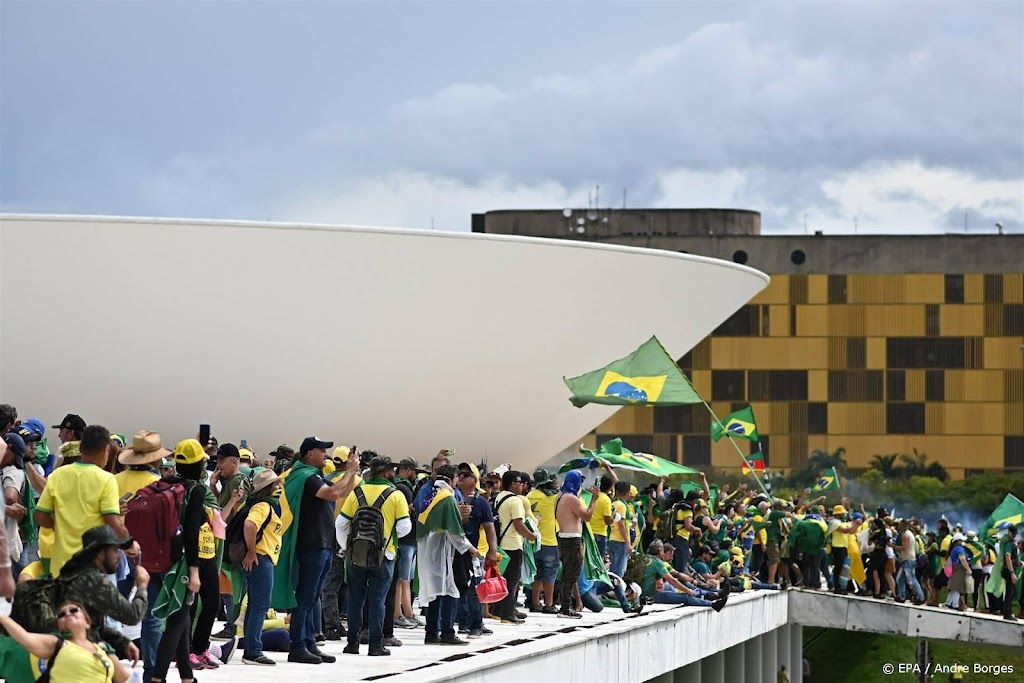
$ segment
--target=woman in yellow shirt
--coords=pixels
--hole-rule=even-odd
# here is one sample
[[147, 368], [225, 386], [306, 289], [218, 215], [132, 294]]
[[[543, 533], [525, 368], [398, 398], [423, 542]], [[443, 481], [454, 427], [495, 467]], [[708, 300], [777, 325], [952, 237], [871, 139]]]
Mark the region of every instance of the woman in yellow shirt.
[[267, 666], [274, 666], [275, 662], [263, 654], [262, 622], [270, 606], [274, 577], [274, 568], [280, 556], [282, 532], [280, 500], [282, 489], [280, 478], [271, 470], [262, 470], [253, 480], [253, 490], [248, 499], [249, 505], [244, 528], [247, 552], [241, 564], [246, 576], [248, 592], [248, 610], [245, 618], [242, 641], [243, 649], [243, 663]]
[[0, 623], [9, 635], [30, 653], [39, 659], [40, 668], [52, 666], [50, 673], [50, 683], [123, 683], [129, 679], [129, 672], [119, 660], [110, 658], [103, 648], [89, 640], [88, 635], [91, 620], [83, 605], [65, 600], [56, 611], [58, 631], [71, 634], [68, 638], [47, 634], [29, 633], [8, 616], [0, 616]]

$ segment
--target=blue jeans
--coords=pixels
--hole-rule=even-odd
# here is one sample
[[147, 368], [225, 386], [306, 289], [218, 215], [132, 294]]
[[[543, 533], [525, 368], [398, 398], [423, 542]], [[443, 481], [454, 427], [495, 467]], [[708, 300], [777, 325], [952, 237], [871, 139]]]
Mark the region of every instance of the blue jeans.
[[427, 638], [433, 638], [439, 635], [443, 637], [455, 637], [454, 625], [457, 605], [459, 598], [444, 595], [435, 597], [428, 605], [425, 633]]
[[627, 544], [623, 541], [608, 540], [608, 551], [610, 559], [610, 566], [609, 571], [620, 577], [624, 575], [626, 568], [628, 559]]
[[292, 651], [303, 649], [311, 652], [316, 650], [314, 609], [319, 599], [329, 566], [331, 549], [322, 549], [299, 551], [297, 555], [298, 570], [293, 580], [296, 585], [296, 607], [293, 613], [289, 631]]
[[605, 536], [594, 534], [594, 539], [598, 549], [602, 557], [602, 559], [605, 554], [607, 549], [607, 536]]
[[376, 570], [367, 570], [348, 563], [348, 579], [349, 583], [347, 607], [348, 621], [348, 644], [358, 648], [360, 631], [362, 627], [364, 603], [368, 603], [369, 623], [368, 627], [370, 647], [383, 646], [383, 627], [385, 615], [385, 603], [392, 580], [395, 564], [394, 559], [385, 559], [380, 568]]
[[470, 631], [483, 628], [483, 610], [478, 598], [476, 587], [480, 582], [480, 577], [472, 577], [469, 589], [463, 592], [460, 597], [457, 612], [457, 621], [460, 627]]
[[153, 616], [152, 611], [161, 590], [164, 574], [154, 573], [150, 577], [147, 592], [149, 603], [147, 612], [142, 621], [141, 648], [140, 648], [144, 666], [144, 681], [148, 682], [151, 678], [156, 665], [157, 651], [163, 630], [163, 621]]
[[263, 654], [262, 635], [263, 624], [270, 606], [274, 577], [274, 564], [271, 558], [266, 555], [258, 554], [257, 562], [252, 569], [245, 572], [248, 589], [248, 609], [245, 617], [242, 643], [243, 647], [243, 657], [254, 658]]
[[924, 593], [916, 577], [916, 571], [917, 565], [916, 560], [905, 560], [900, 562], [899, 570], [897, 576], [897, 587], [900, 600], [906, 598], [906, 587], [908, 583], [911, 587], [917, 600], [924, 601]]
[[691, 554], [691, 550], [689, 540], [678, 537], [674, 537], [671, 542], [675, 549], [672, 559], [672, 565], [675, 570], [686, 573], [690, 573], [687, 568]]
[[654, 603], [659, 604], [677, 604], [689, 606], [710, 606], [713, 604], [707, 600], [689, 595], [684, 593], [671, 591], [658, 591], [654, 597]]
[[[613, 591], [618, 599], [620, 606], [625, 611], [629, 611], [629, 605], [624, 588], [619, 582], [611, 586], [601, 581], [597, 581], [590, 592], [598, 596]], [[585, 600], [583, 605], [590, 607]], [[593, 611], [601, 611], [599, 610], [590, 610]]]

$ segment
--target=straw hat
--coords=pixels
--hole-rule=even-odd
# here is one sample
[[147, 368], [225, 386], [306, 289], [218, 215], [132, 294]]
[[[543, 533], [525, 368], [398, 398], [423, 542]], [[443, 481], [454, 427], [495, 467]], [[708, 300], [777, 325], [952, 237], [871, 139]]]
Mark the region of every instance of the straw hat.
[[271, 470], [266, 469], [259, 472], [253, 479], [253, 492], [259, 492], [275, 484], [280, 481], [279, 476]]
[[126, 466], [149, 464], [158, 461], [171, 454], [171, 451], [163, 447], [159, 433], [147, 430], [142, 430], [134, 434], [130, 448], [124, 449], [118, 456], [119, 463]]

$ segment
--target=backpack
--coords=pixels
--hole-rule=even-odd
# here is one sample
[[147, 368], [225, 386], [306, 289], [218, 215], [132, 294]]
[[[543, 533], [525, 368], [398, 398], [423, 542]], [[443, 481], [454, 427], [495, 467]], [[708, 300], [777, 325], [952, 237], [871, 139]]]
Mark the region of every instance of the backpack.
[[[232, 517], [226, 528], [224, 543], [225, 552], [223, 558], [223, 563], [227, 565], [240, 566], [247, 552], [247, 547], [244, 534], [245, 523], [250, 512], [257, 503], [247, 505]], [[274, 515], [271, 510], [257, 531], [254, 543], [258, 544], [262, 538], [265, 530]]]
[[351, 564], [362, 569], [373, 571], [379, 569], [383, 563], [388, 540], [384, 535], [385, 521], [381, 508], [388, 498], [397, 489], [389, 488], [383, 491], [372, 505], [368, 505], [361, 485], [354, 490], [359, 506], [351, 521], [351, 528], [347, 542], [346, 554]]
[[139, 490], [128, 503], [125, 524], [130, 534], [141, 547], [141, 565], [150, 573], [162, 573], [168, 571], [182, 554], [182, 520], [186, 489], [182, 483], [160, 480]]
[[677, 512], [681, 509], [682, 503], [676, 503], [660, 513], [659, 518], [659, 525], [657, 538], [664, 541], [671, 541], [675, 536], [676, 530], [682, 523], [677, 520]]
[[643, 585], [644, 574], [646, 567], [651, 563], [651, 557], [640, 550], [636, 550], [628, 556], [626, 569], [622, 577], [627, 586], [631, 583], [635, 583], [639, 585]]
[[31, 633], [51, 633], [56, 631], [56, 607], [63, 599], [64, 583], [60, 578], [40, 578], [17, 585], [10, 616], [17, 623]]
[[[515, 494], [511, 494], [502, 498], [496, 505], [492, 504], [492, 517], [497, 524], [499, 517], [498, 512], [503, 503]], [[496, 538], [499, 545], [509, 530], [514, 524], [514, 520], [511, 520], [499, 534]]]

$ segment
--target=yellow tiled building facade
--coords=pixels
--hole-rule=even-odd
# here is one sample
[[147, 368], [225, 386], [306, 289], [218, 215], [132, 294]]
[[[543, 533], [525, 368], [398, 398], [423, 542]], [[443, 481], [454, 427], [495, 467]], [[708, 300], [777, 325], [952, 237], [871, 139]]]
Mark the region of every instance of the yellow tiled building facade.
[[[1021, 345], [1024, 334], [1024, 277], [1020, 274], [786, 274], [773, 276], [769, 286], [678, 362], [719, 417], [749, 403], [754, 409], [769, 469], [780, 472], [803, 465], [811, 451], [845, 448], [847, 461], [854, 470], [866, 468], [875, 454], [922, 452], [945, 465], [954, 479], [980, 471], [1024, 468], [1024, 374]], [[724, 440], [716, 444], [709, 439], [710, 414], [699, 406], [624, 408], [600, 425], [585, 441], [590, 445], [618, 435], [633, 449], [653, 452], [689, 465], [730, 469], [740, 467], [735, 449]]]

